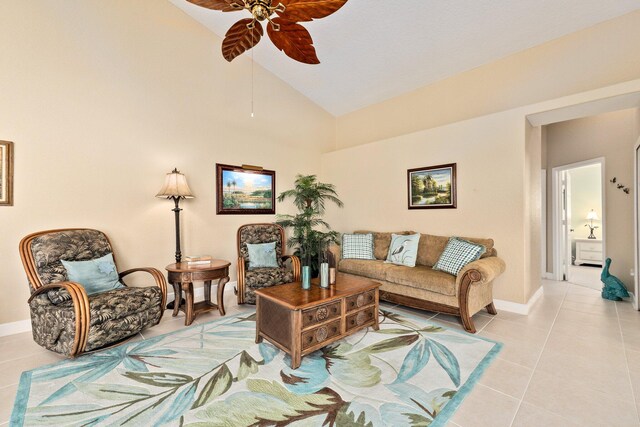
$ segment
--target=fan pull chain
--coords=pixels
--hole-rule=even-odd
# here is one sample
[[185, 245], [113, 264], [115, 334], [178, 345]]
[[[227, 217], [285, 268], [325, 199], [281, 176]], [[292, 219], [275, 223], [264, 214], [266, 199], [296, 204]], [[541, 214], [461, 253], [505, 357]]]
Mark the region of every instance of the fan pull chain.
[[251, 118], [255, 117], [254, 116], [254, 57], [253, 48], [252, 50], [252, 60], [251, 81]]
[[254, 57], [255, 44], [254, 41], [254, 34], [253, 30], [251, 31], [252, 37], [251, 62], [251, 113], [250, 117], [254, 119], [254, 62], [255, 64]]

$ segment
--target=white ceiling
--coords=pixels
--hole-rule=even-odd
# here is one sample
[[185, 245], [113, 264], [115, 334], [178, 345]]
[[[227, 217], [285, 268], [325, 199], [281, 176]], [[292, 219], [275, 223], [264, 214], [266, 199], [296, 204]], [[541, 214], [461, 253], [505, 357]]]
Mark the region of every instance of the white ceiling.
[[[333, 115], [339, 116], [413, 90], [420, 87], [593, 25], [619, 16], [640, 8], [640, 0], [351, 0], [336, 13], [326, 18], [303, 24], [311, 33], [321, 65], [309, 65], [298, 63], [277, 50], [266, 36], [254, 50], [255, 61], [282, 79]], [[208, 10], [182, 0], [168, 0], [222, 38], [230, 26], [238, 20], [249, 16], [248, 11], [225, 13]], [[219, 43], [211, 54], [221, 54]]]

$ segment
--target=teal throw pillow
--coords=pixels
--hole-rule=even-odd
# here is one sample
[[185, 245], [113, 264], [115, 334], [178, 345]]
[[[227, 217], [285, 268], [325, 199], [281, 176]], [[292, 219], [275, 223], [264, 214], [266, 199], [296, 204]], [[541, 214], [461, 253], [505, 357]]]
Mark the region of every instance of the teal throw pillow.
[[275, 268], [279, 267], [276, 255], [276, 242], [269, 242], [271, 243], [253, 244], [247, 244], [247, 246], [249, 257], [249, 270], [257, 268]]
[[370, 233], [366, 234], [342, 234], [342, 259], [354, 259], [375, 260], [374, 251], [373, 234]]
[[114, 261], [112, 253], [108, 253], [104, 257], [86, 261], [70, 261], [60, 260], [66, 270], [69, 281], [80, 283], [84, 288], [88, 295], [96, 294], [124, 287], [120, 282]]
[[479, 259], [486, 250], [485, 246], [478, 244], [456, 237], [451, 237], [446, 246], [437, 263], [433, 266], [433, 270], [439, 270], [457, 276], [460, 271], [468, 264]]
[[391, 241], [387, 257], [386, 262], [410, 267], [414, 267], [416, 262], [419, 239], [421, 234], [403, 235], [392, 234]]

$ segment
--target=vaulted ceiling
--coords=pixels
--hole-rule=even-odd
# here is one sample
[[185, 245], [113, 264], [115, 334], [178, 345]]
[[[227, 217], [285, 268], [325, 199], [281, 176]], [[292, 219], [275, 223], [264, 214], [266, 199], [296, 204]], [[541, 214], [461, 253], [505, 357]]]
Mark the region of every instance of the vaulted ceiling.
[[[349, 0], [345, 6], [329, 17], [305, 24], [312, 36], [321, 65], [306, 65], [292, 60], [279, 51], [266, 39], [245, 55], [254, 55], [254, 60], [336, 117], [413, 90], [437, 81], [633, 11], [640, 9], [640, 0]], [[168, 0], [222, 38], [230, 26], [239, 19], [250, 16], [247, 11], [224, 13], [201, 8], [183, 0]], [[220, 43], [210, 53], [220, 55]], [[231, 62], [228, 67], [239, 66]]]

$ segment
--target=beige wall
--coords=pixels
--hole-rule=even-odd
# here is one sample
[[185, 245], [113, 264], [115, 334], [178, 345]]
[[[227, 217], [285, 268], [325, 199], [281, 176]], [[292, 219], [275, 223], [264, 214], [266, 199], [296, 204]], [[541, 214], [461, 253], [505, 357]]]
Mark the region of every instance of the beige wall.
[[577, 93], [638, 78], [640, 69], [640, 10], [572, 34], [441, 81], [412, 92], [338, 118], [337, 123], [337, 148], [343, 148], [373, 141], [381, 140], [466, 119]]
[[[495, 238], [498, 250], [507, 262], [507, 271], [495, 284], [495, 298], [524, 303], [539, 288], [541, 272], [540, 185], [540, 169], [544, 164], [549, 172], [553, 166], [541, 154], [548, 149], [546, 129], [526, 129], [526, 116], [638, 91], [640, 59], [636, 53], [640, 47], [640, 12], [635, 12], [514, 55], [337, 119], [336, 152], [323, 156], [323, 177], [339, 186], [347, 206], [343, 212], [333, 214], [331, 220], [342, 232], [364, 227], [385, 230], [411, 229], [430, 233], [487, 236]], [[406, 207], [406, 168], [457, 161], [459, 169], [459, 208], [455, 211], [408, 211]], [[371, 189], [376, 195], [372, 198], [366, 189]], [[489, 175], [494, 180], [487, 185]]]
[[[474, 119], [329, 153], [323, 155], [322, 170], [323, 179], [336, 185], [345, 206], [343, 210], [331, 209], [328, 213], [327, 221], [342, 233], [362, 229], [386, 231], [411, 230], [431, 234], [494, 238], [497, 251], [507, 264], [507, 270], [495, 284], [495, 297], [521, 303], [527, 301], [523, 285], [525, 248], [523, 239], [524, 227], [524, 176], [523, 172], [524, 148], [524, 115], [517, 110]], [[457, 162], [457, 209], [407, 210], [407, 169]]]
[[[612, 258], [611, 272], [619, 277], [629, 288], [634, 282], [630, 274], [633, 264], [633, 192], [627, 195], [609, 182], [613, 177], [633, 189], [633, 149], [638, 137], [637, 117], [638, 109], [628, 109], [605, 114], [558, 123], [547, 126], [547, 146], [548, 208], [547, 215], [549, 227], [548, 238], [551, 243], [551, 178], [552, 168], [601, 157], [605, 157], [605, 227], [607, 256]], [[548, 270], [552, 272], [552, 246], [548, 245]]]
[[0, 139], [15, 141], [15, 206], [0, 208], [0, 292], [0, 324], [28, 318], [28, 287], [18, 254], [18, 241], [29, 232], [60, 227], [92, 227], [104, 230], [112, 238], [120, 268], [151, 266], [161, 269], [173, 260], [174, 240], [172, 202], [155, 198], [166, 173], [176, 166], [185, 173], [196, 198], [183, 203], [183, 253], [206, 253], [231, 260], [235, 259], [235, 232], [242, 223], [274, 220], [272, 216], [216, 216], [215, 211], [215, 163], [256, 164], [277, 171], [277, 192], [291, 187], [295, 174], [319, 172], [319, 154], [332, 147], [335, 131], [333, 118], [262, 68], [256, 67], [255, 119], [250, 119], [250, 64], [245, 57], [228, 64], [219, 53], [220, 40], [168, 2], [153, 0], [45, 0], [37, 1], [9, 0], [0, 2], [0, 58], [4, 58], [0, 78]]

